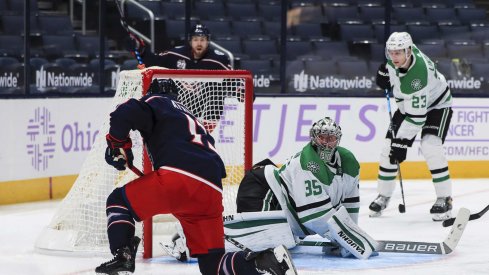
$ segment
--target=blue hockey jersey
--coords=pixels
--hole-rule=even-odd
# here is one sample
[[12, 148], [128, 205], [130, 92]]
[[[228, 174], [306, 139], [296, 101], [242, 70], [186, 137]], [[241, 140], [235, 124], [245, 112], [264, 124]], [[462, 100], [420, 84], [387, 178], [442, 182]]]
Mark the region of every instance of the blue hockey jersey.
[[146, 67], [157, 66], [173, 69], [195, 69], [218, 70], [230, 70], [231, 68], [229, 58], [220, 51], [210, 48], [207, 51], [201, 59], [194, 59], [192, 53], [191, 47], [187, 45], [183, 46], [179, 46], [159, 54], [159, 55], [146, 51], [143, 53], [142, 57]]
[[155, 170], [163, 166], [167, 166], [179, 169], [203, 178], [218, 186], [222, 190], [221, 178], [226, 178], [225, 165], [214, 147], [215, 142], [213, 138], [198, 121], [184, 106], [171, 96], [160, 94], [154, 94], [143, 97], [139, 100], [131, 99], [120, 105], [110, 115], [110, 135], [121, 140], [125, 139], [128, 135], [130, 130], [136, 130], [140, 132]]

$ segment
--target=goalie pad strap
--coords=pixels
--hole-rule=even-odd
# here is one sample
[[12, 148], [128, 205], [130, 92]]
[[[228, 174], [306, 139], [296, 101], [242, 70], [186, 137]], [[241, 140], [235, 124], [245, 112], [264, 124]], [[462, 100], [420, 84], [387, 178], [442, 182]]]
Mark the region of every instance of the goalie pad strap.
[[341, 246], [357, 258], [362, 259], [368, 259], [378, 246], [378, 242], [376, 241], [358, 226], [351, 218], [343, 206], [327, 221], [330, 232], [330, 237]]

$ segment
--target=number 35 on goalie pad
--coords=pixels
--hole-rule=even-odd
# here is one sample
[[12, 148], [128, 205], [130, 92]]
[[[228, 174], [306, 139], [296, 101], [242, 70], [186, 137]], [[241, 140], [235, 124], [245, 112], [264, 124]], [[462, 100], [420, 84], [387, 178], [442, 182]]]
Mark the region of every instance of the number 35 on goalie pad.
[[[245, 246], [254, 251], [260, 251], [283, 244], [289, 249], [295, 247], [296, 243], [289, 225], [283, 211], [268, 211], [264, 212], [249, 212], [230, 215], [224, 217], [224, 231], [226, 235], [234, 239]], [[238, 248], [228, 242], [225, 242], [225, 247], [226, 251], [238, 251]]]

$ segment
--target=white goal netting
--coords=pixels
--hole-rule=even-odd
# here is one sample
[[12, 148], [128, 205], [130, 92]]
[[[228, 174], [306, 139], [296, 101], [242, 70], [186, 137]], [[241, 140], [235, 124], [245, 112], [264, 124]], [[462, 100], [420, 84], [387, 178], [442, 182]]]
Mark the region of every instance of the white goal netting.
[[[35, 245], [37, 249], [51, 251], [84, 252], [94, 253], [109, 252], [106, 228], [106, 219], [105, 208], [106, 198], [114, 188], [120, 187], [137, 177], [130, 169], [120, 172], [105, 163], [104, 154], [107, 145], [105, 135], [109, 129], [109, 115], [118, 105], [130, 98], [140, 98], [153, 78], [172, 78], [179, 88], [179, 99], [212, 133], [215, 140], [217, 149], [226, 166], [227, 178], [223, 180], [224, 192], [223, 191], [225, 214], [230, 214], [236, 211], [235, 202], [237, 187], [244, 173], [244, 169], [251, 165], [251, 125], [252, 87], [251, 76], [246, 71], [207, 71], [185, 70], [168, 70], [153, 67], [145, 70], [121, 71], [116, 94], [103, 118], [103, 122], [93, 147], [89, 153], [73, 186], [61, 203], [51, 222], [42, 232]], [[138, 132], [131, 132], [130, 136], [133, 142], [134, 165], [147, 173], [152, 167], [148, 160], [143, 160], [143, 142]], [[145, 222], [145, 226], [152, 226], [154, 234], [172, 234], [174, 218], [164, 215], [154, 218], [154, 225]], [[135, 233], [140, 236], [144, 233], [139, 223]], [[152, 242], [152, 236], [144, 235], [144, 243]]]

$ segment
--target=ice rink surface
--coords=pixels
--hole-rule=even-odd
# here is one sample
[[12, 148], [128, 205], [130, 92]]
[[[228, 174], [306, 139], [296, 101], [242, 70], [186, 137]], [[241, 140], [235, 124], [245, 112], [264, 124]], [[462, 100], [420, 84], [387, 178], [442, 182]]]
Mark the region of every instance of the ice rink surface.
[[[346, 259], [333, 257], [322, 256], [319, 247], [302, 247], [292, 251], [294, 260], [300, 274], [458, 274], [489, 274], [489, 213], [479, 219], [469, 222], [458, 246], [451, 255], [430, 255], [383, 253], [369, 260]], [[58, 201], [0, 206], [0, 274], [94, 274], [94, 268], [103, 262], [110, 260], [110, 256], [88, 257], [49, 255], [37, 253], [34, 248], [34, 243], [42, 228], [49, 223], [59, 203]], [[440, 242], [444, 240], [450, 229], [432, 221], [428, 212], [435, 200], [434, 189], [430, 180], [404, 180], [406, 203], [406, 213], [400, 214], [396, 208], [401, 201], [399, 187], [383, 216], [378, 218], [368, 218], [368, 205], [376, 196], [376, 183], [363, 181], [360, 185], [361, 193], [360, 226], [377, 240]], [[465, 207], [475, 214], [489, 204], [489, 179], [481, 179], [459, 180], [453, 180], [454, 216], [460, 207]], [[199, 274], [196, 260], [184, 264], [166, 256], [145, 260], [138, 256], [135, 274]]]

